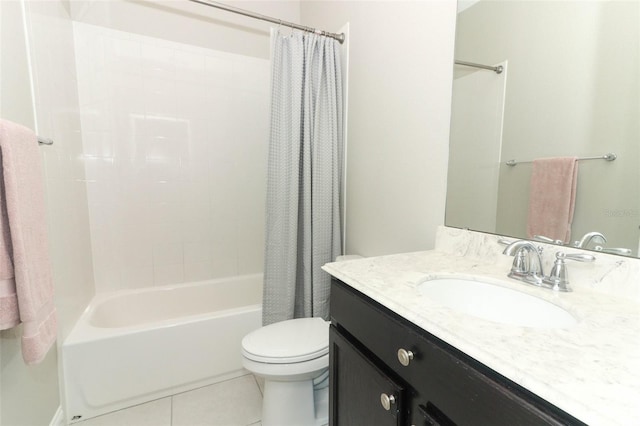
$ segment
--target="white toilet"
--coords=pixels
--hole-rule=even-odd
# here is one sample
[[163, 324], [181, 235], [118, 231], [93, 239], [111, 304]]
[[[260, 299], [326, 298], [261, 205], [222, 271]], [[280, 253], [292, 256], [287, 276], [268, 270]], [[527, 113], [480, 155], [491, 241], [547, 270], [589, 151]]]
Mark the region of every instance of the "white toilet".
[[[242, 342], [243, 365], [247, 370], [264, 379], [264, 386], [261, 426], [324, 426], [328, 424], [329, 346], [329, 323], [320, 318], [299, 318], [272, 324], [254, 331], [245, 336]], [[343, 255], [336, 258], [337, 262], [360, 259], [360, 255]]]
[[328, 376], [329, 354], [328, 356], [329, 323], [320, 318], [300, 318], [272, 324], [254, 331], [245, 336], [242, 343], [243, 366], [257, 376], [265, 378], [262, 413], [262, 426], [325, 426], [328, 422]]

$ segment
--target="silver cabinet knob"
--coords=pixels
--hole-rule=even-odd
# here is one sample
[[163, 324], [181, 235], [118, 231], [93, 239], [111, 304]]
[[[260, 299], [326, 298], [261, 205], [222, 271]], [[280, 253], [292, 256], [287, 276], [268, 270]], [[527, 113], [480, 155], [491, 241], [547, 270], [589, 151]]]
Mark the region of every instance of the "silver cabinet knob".
[[398, 350], [397, 355], [399, 362], [404, 366], [408, 366], [411, 360], [413, 360], [414, 356], [413, 352], [412, 351], [408, 351], [402, 348]]
[[380, 397], [381, 404], [385, 410], [389, 411], [390, 410], [392, 405], [396, 403], [396, 399], [394, 395], [387, 395], [386, 393], [382, 393]]

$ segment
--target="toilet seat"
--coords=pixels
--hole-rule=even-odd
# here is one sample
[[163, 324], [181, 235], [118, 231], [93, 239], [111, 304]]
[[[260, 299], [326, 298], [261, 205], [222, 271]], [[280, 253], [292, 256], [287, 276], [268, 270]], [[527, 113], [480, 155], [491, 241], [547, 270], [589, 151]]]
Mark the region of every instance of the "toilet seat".
[[246, 335], [242, 341], [242, 355], [251, 361], [272, 364], [287, 364], [304, 362], [322, 357], [328, 354], [328, 331], [329, 323], [320, 318], [301, 318], [275, 323], [261, 328]]

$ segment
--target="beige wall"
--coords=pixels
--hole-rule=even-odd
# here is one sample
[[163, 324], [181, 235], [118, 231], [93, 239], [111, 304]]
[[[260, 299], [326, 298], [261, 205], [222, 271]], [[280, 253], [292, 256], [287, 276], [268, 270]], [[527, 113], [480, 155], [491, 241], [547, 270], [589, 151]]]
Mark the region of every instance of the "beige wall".
[[445, 222], [448, 226], [474, 229], [495, 230], [502, 135], [505, 87], [508, 79], [508, 68], [505, 61], [501, 74], [487, 70], [460, 73], [457, 68], [454, 76], [451, 129], [449, 149], [450, 155], [448, 178]]
[[456, 1], [303, 1], [301, 7], [302, 23], [335, 32], [346, 23], [350, 23], [350, 35], [348, 127], [346, 251], [368, 256], [433, 248], [436, 226], [443, 224], [445, 203]]
[[[26, 47], [21, 2], [1, 2], [2, 30], [1, 116], [38, 130], [39, 135], [52, 138], [57, 142], [51, 147], [42, 147], [45, 171], [49, 236], [59, 321], [59, 346], [94, 293], [85, 185], [81, 145], [72, 33], [67, 4], [58, 1], [38, 2], [27, 2], [25, 6], [27, 30], [30, 50]], [[45, 425], [50, 423], [59, 405], [57, 353], [55, 347], [40, 365], [29, 367], [24, 364], [20, 349], [20, 328], [2, 332], [0, 343], [2, 350], [1, 364], [0, 425]], [[35, 92], [31, 95], [27, 51], [32, 62]], [[36, 118], [32, 106], [35, 99]]]
[[[536, 158], [560, 156], [595, 156], [614, 151], [619, 157], [615, 162], [585, 161], [579, 163], [578, 188], [572, 234], [575, 240], [588, 231], [600, 231], [608, 237], [610, 247], [638, 248], [638, 224], [640, 191], [638, 171], [640, 129], [639, 80], [640, 35], [638, 29], [640, 3], [627, 1], [561, 2], [524, 2], [480, 1], [459, 15], [456, 57], [468, 61], [491, 64], [509, 60], [509, 66], [505, 105], [502, 162], [510, 159], [529, 160]], [[509, 167], [501, 164], [497, 234], [525, 236], [531, 163]]]

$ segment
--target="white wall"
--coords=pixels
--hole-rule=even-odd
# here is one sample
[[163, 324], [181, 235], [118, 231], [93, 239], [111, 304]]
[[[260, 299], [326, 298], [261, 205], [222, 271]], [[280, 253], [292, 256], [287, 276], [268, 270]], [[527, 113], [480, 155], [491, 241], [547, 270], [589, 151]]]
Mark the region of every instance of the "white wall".
[[[25, 6], [28, 39], [31, 50], [27, 50], [21, 2], [4, 2], [0, 3], [2, 21], [1, 53], [2, 59], [0, 116], [36, 129], [43, 136], [53, 138], [57, 143], [51, 147], [42, 147], [45, 171], [49, 236], [59, 321], [59, 345], [64, 338], [93, 293], [91, 258], [83, 165], [80, 157], [81, 147], [73, 49], [73, 39], [67, 5], [61, 1], [27, 2]], [[2, 385], [1, 400], [2, 410], [0, 423], [4, 425], [48, 425], [59, 405], [57, 356], [55, 347], [40, 365], [29, 367], [24, 366], [20, 350], [20, 327], [2, 333], [0, 344], [2, 349], [0, 381]], [[32, 96], [28, 59], [32, 62], [35, 92]], [[31, 103], [35, 100], [37, 120]]]
[[331, 2], [303, 0], [301, 6], [302, 23], [334, 32], [350, 22], [350, 54], [347, 183], [347, 251], [368, 256], [433, 248], [436, 226], [443, 224], [445, 203], [456, 6], [456, 1], [391, 1], [383, 2], [335, 1]]
[[34, 75], [35, 101], [39, 135], [54, 139], [54, 146], [41, 146], [44, 159], [49, 227], [49, 231], [60, 332], [59, 344], [67, 335], [95, 292], [94, 288], [85, 173], [82, 144], [72, 22], [68, 13], [68, 4], [62, 1], [27, 1], [27, 7], [31, 54]]
[[[57, 404], [57, 377], [50, 374], [56, 374], [56, 357], [54, 352], [45, 359], [44, 364], [35, 368], [28, 368], [21, 359], [21, 326], [0, 332], [0, 408], [0, 424], [29, 424], [21, 421], [31, 421], [33, 425], [51, 416]], [[33, 109], [25, 35], [23, 27], [23, 14], [20, 2], [0, 2], [1, 33], [0, 38], [0, 117], [34, 128], [35, 122]], [[24, 420], [20, 420], [20, 411], [27, 409], [23, 397], [30, 393], [43, 402], [37, 411], [30, 407]]]
[[35, 121], [33, 110], [33, 99], [29, 75], [29, 70], [22, 8], [21, 3], [17, 2], [0, 2], [1, 13], [0, 18], [0, 41], [1, 45], [0, 72], [0, 112], [3, 118], [22, 124], [33, 129]]
[[[118, 30], [231, 53], [269, 59], [269, 29], [272, 24], [184, 0], [136, 1], [79, 0], [71, 2], [73, 19], [79, 21]], [[293, 22], [300, 22], [300, 3], [296, 0], [273, 1], [269, 0], [231, 0], [222, 2], [235, 7]]]
[[[75, 19], [89, 25], [78, 24], [78, 64], [87, 168], [96, 283], [98, 291], [182, 282], [262, 271], [263, 264], [263, 235], [268, 115], [269, 24], [190, 2], [180, 1], [153, 2], [103, 1], [72, 2], [72, 13]], [[234, 1], [232, 5], [287, 20], [299, 21], [299, 3], [295, 1]]]
[[269, 112], [269, 60], [232, 54], [82, 23], [75, 23], [84, 148], [87, 172], [96, 285], [97, 292], [194, 281], [219, 277], [261, 272], [263, 268], [264, 218]]

